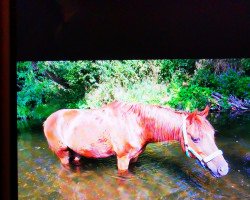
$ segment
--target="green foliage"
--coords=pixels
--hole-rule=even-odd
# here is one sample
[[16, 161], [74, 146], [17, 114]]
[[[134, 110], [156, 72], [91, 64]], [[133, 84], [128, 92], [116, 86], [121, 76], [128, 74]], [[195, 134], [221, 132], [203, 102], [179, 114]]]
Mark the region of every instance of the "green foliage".
[[191, 84], [197, 84], [204, 87], [208, 87], [212, 89], [216, 89], [218, 87], [219, 83], [218, 78], [214, 72], [213, 74], [213, 68], [210, 66], [206, 66], [208, 67], [205, 67], [195, 70], [195, 72], [191, 81]]
[[160, 70], [160, 78], [159, 76], [160, 81], [170, 81], [172, 76], [177, 70], [181, 70], [187, 72], [192, 73], [194, 69], [195, 60], [193, 59], [175, 59], [173, 60], [160, 60], [158, 61], [161, 67]]
[[97, 98], [98, 105], [109, 102], [113, 100], [113, 90], [118, 87], [127, 88], [131, 88], [136, 83], [140, 82], [148, 76], [152, 77], [152, 62], [137, 60], [131, 60], [127, 61], [57, 61], [35, 62], [17, 62], [17, 82], [19, 89], [17, 96], [17, 102], [18, 106], [17, 111], [17, 116], [19, 120], [34, 119], [43, 120], [51, 113], [60, 108], [85, 108], [90, 106], [86, 104], [85, 95], [96, 88], [101, 91]]
[[238, 86], [237, 90], [235, 92], [236, 96], [243, 98], [250, 99], [250, 77], [248, 76], [244, 77], [242, 77], [239, 79], [237, 84]]
[[212, 68], [203, 68], [201, 69], [196, 71], [192, 80], [192, 84], [197, 84], [204, 87], [207, 87], [213, 90], [225, 95], [225, 96], [229, 96], [231, 94], [240, 97], [245, 98], [249, 98], [250, 93], [250, 89], [249, 85], [250, 81], [248, 76], [246, 76], [239, 71], [234, 70], [236, 69], [229, 68], [223, 73], [219, 74], [215, 74], [211, 69]]
[[[43, 73], [38, 69], [37, 73], [33, 67], [31, 62], [18, 62], [17, 65], [17, 82], [18, 86], [21, 90], [17, 92], [17, 115], [18, 119], [25, 120], [31, 118], [40, 119], [44, 117], [36, 113], [36, 110], [39, 105], [43, 104], [43, 101], [50, 99], [51, 99], [51, 94], [54, 94], [58, 92], [58, 88], [54, 85], [53, 85], [51, 80], [45, 79], [41, 74]], [[52, 112], [56, 110], [51, 111]]]
[[179, 79], [172, 79], [172, 80], [168, 88], [168, 92], [170, 95], [169, 99], [171, 99], [166, 103], [170, 106], [178, 109], [182, 109], [192, 111], [197, 108], [201, 109], [205, 107], [210, 101], [211, 103], [211, 96], [212, 90], [206, 87], [199, 86], [198, 84], [188, 84], [185, 86], [183, 86], [183, 82]]
[[[151, 92], [157, 81], [158, 80], [153, 78], [157, 77], [158, 70], [157, 66], [153, 65], [157, 62], [152, 61], [134, 60], [129, 60], [127, 61], [96, 61], [96, 63], [102, 71], [102, 74], [100, 78], [100, 82], [98, 83], [96, 88], [94, 88], [87, 94], [86, 98], [86, 102], [83, 102], [83, 104], [79, 104], [82, 108], [86, 107], [86, 104], [92, 107], [98, 107], [105, 103], [108, 103], [114, 100], [120, 100], [133, 102], [137, 101], [138, 103], [140, 99], [140, 92], [146, 90], [138, 90], [143, 88], [147, 87]], [[152, 85], [152, 88], [147, 84], [149, 81]], [[139, 93], [136, 96], [135, 93]]]
[[61, 82], [68, 87], [58, 84], [59, 89], [58, 93], [55, 93], [55, 98], [57, 102], [61, 107], [65, 107], [74, 108], [76, 103], [80, 100], [84, 99], [84, 97], [87, 91], [98, 83], [101, 72], [101, 70], [95, 66], [92, 62], [88, 61], [73, 61], [75, 62], [67, 61], [56, 61], [52, 62], [45, 62], [45, 67], [47, 71], [54, 74], [59, 78], [60, 76]]
[[99, 87], [90, 92], [86, 96], [86, 102], [79, 106], [83, 108], [87, 105], [92, 108], [100, 107], [102, 104], [111, 102], [115, 100], [118, 100], [126, 102], [136, 102], [152, 104], [162, 104], [164, 98], [166, 97], [165, 86], [161, 84], [157, 84], [155, 81], [145, 80], [143, 81], [132, 85], [128, 88], [123, 87], [120, 85], [118, 86], [113, 84], [113, 82], [109, 82], [101, 84]]
[[228, 95], [232, 94], [237, 96], [240, 95], [238, 88], [242, 86], [240, 85], [239, 84], [239, 75], [235, 70], [231, 69], [230, 69], [225, 72], [227, 73], [220, 74], [218, 77], [218, 90], [219, 92], [224, 94], [228, 96]]
[[249, 75], [250, 73], [250, 58], [246, 58], [248, 59], [241, 59], [241, 63], [240, 61], [243, 70], [245, 73]]
[[[250, 67], [250, 59], [233, 60], [234, 64], [230, 65], [222, 60], [200, 60], [199, 66], [194, 59], [176, 59], [174, 60], [137, 60], [73, 61], [50, 61], [28, 62], [17, 62], [17, 115], [19, 122], [36, 121], [40, 123], [56, 110], [63, 108], [80, 108], [99, 107], [104, 104], [116, 100], [131, 102], [138, 102], [151, 104], [168, 105], [178, 109], [193, 110], [197, 108], [202, 109], [209, 103], [215, 106], [215, 102], [211, 96], [212, 91], [221, 93], [224, 97], [220, 103], [224, 109], [228, 109], [227, 98], [231, 94], [241, 98], [250, 98], [250, 78], [248, 74]], [[236, 67], [237, 64], [241, 65]]]
[[211, 95], [212, 91], [209, 88], [201, 87], [197, 85], [190, 85], [187, 89], [183, 88], [181, 88], [180, 92], [177, 97], [177, 101], [183, 102], [183, 109], [188, 110], [193, 110], [197, 108], [201, 109], [205, 107], [209, 102], [209, 99], [211, 99]]

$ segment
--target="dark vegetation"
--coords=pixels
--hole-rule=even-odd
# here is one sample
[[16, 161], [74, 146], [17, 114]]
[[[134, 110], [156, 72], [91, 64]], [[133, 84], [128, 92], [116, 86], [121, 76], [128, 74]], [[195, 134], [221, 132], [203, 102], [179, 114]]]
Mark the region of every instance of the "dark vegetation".
[[89, 61], [61, 61], [17, 62], [17, 110], [18, 126], [23, 126], [29, 122], [36, 123], [41, 123], [53, 112], [62, 108], [92, 108], [101, 106], [103, 104], [117, 100], [132, 102], [138, 102], [168, 106], [178, 109], [188, 110], [201, 109], [210, 104], [212, 109], [221, 111], [229, 109], [238, 110], [249, 110], [250, 88], [250, 59], [202, 59], [198, 60], [192, 59], [177, 59], [173, 60], [153, 60]]

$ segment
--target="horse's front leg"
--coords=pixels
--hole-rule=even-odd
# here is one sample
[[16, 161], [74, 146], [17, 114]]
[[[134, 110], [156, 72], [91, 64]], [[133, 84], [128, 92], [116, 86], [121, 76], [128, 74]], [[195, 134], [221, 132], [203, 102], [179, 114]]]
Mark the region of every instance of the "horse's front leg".
[[133, 158], [133, 159], [130, 160], [130, 163], [134, 163], [137, 162], [137, 161], [139, 157], [139, 154], [138, 156]]
[[137, 162], [138, 159], [140, 154], [143, 153], [146, 147], [146, 146], [147, 145], [143, 146], [141, 150], [136, 153], [134, 157], [130, 160], [130, 163], [134, 163]]
[[128, 155], [124, 155], [126, 156], [118, 157], [117, 156], [117, 160], [118, 168], [119, 172], [124, 172], [128, 171], [128, 170], [130, 159]]

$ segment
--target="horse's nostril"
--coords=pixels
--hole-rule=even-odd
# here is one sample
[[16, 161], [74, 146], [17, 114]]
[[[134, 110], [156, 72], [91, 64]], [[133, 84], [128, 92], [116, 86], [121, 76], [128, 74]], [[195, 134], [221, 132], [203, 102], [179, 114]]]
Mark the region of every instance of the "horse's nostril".
[[222, 176], [227, 174], [228, 172], [228, 166], [220, 166], [218, 169], [218, 173]]

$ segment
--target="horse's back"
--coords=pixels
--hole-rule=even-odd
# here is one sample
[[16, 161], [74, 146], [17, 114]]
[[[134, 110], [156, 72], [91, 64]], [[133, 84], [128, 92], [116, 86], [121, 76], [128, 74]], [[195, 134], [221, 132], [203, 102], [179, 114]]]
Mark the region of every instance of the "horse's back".
[[45, 131], [56, 129], [58, 125], [60, 117], [65, 117], [67, 121], [68, 120], [72, 120], [73, 117], [76, 116], [76, 115], [78, 111], [75, 109], [63, 109], [59, 110], [53, 113], [48, 117], [44, 123], [44, 131], [47, 132]]

